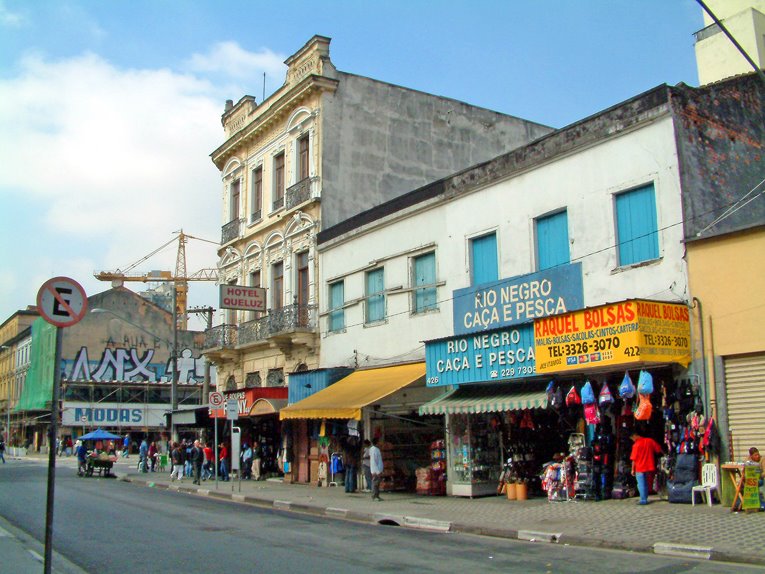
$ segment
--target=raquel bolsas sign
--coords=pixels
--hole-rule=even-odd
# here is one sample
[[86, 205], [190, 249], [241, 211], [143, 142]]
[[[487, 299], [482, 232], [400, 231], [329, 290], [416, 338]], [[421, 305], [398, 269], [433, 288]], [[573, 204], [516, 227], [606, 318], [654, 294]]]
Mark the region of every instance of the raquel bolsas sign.
[[578, 370], [603, 366], [651, 362], [660, 363], [673, 362], [687, 366], [690, 361], [690, 330], [688, 309], [685, 305], [641, 300], [631, 300], [558, 316], [541, 318], [534, 321], [534, 333], [537, 373], [546, 373]]
[[248, 287], [233, 285], [220, 285], [220, 308], [244, 310], [249, 311], [258, 311], [265, 312], [266, 308], [266, 289], [257, 287]]

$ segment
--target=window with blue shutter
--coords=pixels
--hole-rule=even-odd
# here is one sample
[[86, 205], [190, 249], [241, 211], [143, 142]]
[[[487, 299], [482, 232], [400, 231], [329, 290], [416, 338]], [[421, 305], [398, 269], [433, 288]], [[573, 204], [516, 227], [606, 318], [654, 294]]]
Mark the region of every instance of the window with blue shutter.
[[615, 199], [618, 253], [619, 266], [624, 266], [659, 258], [658, 233], [654, 185], [647, 186], [616, 195]]
[[339, 281], [331, 284], [329, 288], [329, 331], [340, 331], [345, 328], [344, 321], [344, 281]]
[[570, 263], [569, 241], [567, 217], [567, 210], [536, 219], [536, 243], [537, 267], [539, 271]]
[[384, 320], [385, 316], [384, 274], [384, 268], [379, 268], [366, 273], [366, 323], [371, 323]]
[[470, 240], [471, 254], [471, 285], [477, 285], [489, 282], [495, 281], [499, 278], [498, 269], [497, 242], [495, 232]]
[[436, 267], [435, 266], [435, 253], [431, 252], [414, 258], [413, 267], [414, 288], [413, 313], [420, 313], [431, 310], [437, 309]]

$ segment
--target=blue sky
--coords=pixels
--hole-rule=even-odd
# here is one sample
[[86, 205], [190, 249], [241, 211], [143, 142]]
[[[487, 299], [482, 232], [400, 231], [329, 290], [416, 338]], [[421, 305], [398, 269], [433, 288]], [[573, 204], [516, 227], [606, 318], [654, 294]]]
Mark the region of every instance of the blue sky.
[[[221, 181], [208, 155], [224, 141], [220, 118], [225, 100], [251, 95], [261, 102], [264, 88], [267, 96], [284, 82], [284, 60], [315, 34], [332, 37], [331, 58], [338, 69], [474, 104], [559, 128], [663, 83], [698, 85], [692, 34], [703, 27], [701, 7], [693, 0], [451, 0], [309, 1], [77, 0], [0, 0], [0, 241], [4, 248], [0, 268], [0, 322], [35, 301], [37, 290], [50, 276], [67, 275], [81, 282], [89, 295], [110, 287], [92, 278], [93, 271], [126, 267], [170, 240], [178, 228], [193, 236], [219, 241], [221, 224]], [[188, 272], [216, 265], [215, 245], [193, 240], [187, 246]], [[191, 283], [189, 305], [217, 305], [216, 288], [208, 283]], [[175, 268], [174, 244], [137, 267], [136, 271]]]

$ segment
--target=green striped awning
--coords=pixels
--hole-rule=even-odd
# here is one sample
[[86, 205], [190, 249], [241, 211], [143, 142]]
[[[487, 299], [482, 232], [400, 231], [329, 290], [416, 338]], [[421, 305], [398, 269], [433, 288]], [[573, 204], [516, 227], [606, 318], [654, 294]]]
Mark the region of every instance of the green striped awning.
[[490, 387], [465, 385], [423, 405], [419, 409], [419, 415], [458, 414], [468, 414], [511, 411], [532, 408], [545, 408], [547, 404], [547, 395], [543, 390], [533, 391], [526, 389], [509, 390], [505, 387]]

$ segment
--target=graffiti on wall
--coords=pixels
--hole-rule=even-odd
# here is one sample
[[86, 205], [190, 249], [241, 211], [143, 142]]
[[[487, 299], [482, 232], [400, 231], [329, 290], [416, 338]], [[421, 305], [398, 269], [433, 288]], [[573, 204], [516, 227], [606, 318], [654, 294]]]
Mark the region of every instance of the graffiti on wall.
[[[105, 348], [102, 352], [99, 360], [91, 360], [87, 346], [82, 346], [73, 360], [64, 360], [64, 377], [71, 381], [98, 381], [171, 382], [173, 373], [173, 362], [172, 357], [165, 362], [152, 362], [155, 355], [155, 349], [139, 350], [135, 347], [125, 348], [121, 347]], [[204, 381], [205, 357], [194, 358], [192, 349], [185, 348], [180, 352], [177, 363], [178, 381], [182, 383], [196, 383]]]

